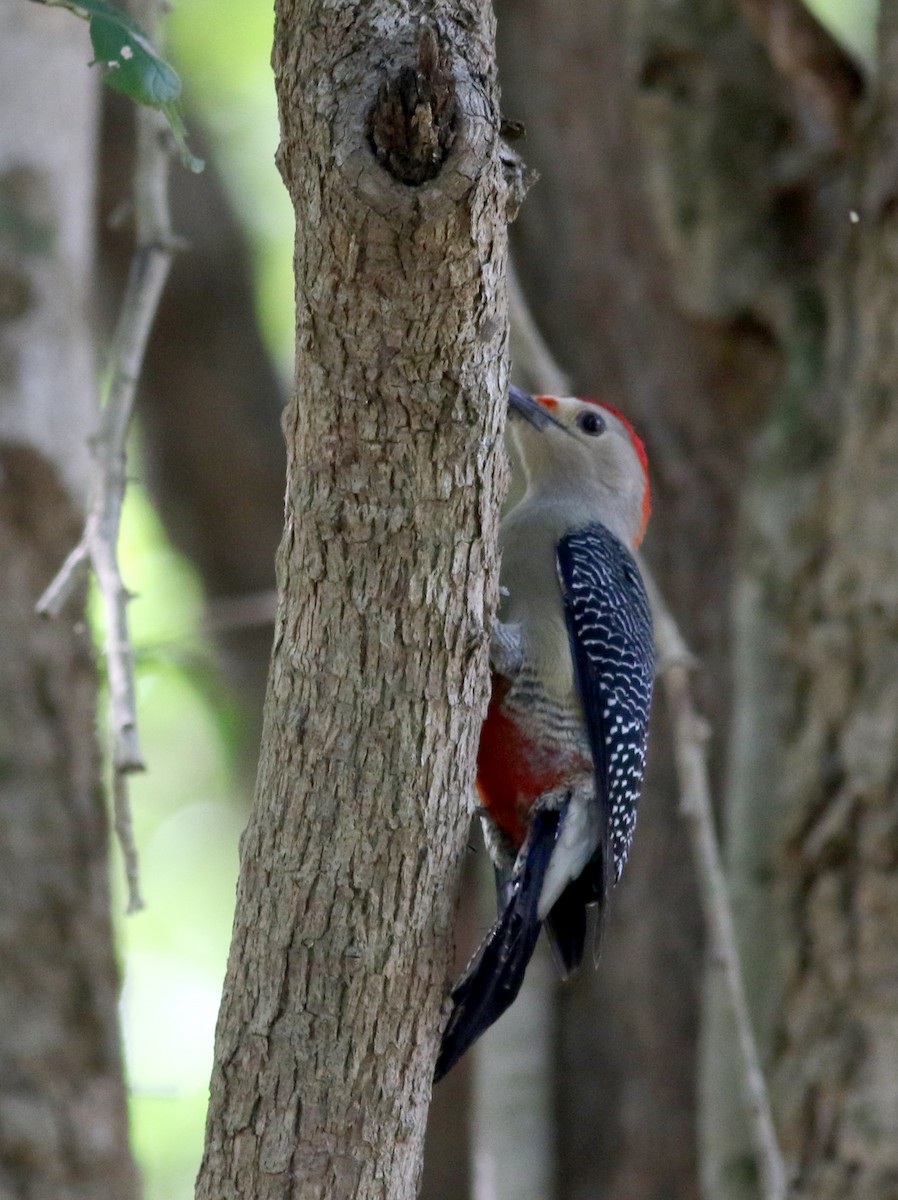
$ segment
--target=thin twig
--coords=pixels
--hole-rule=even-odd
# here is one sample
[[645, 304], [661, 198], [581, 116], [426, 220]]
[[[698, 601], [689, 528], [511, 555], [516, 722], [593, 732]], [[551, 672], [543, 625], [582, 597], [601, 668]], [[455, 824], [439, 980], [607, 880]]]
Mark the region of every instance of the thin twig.
[[[142, 907], [128, 796], [127, 774], [145, 769], [139, 738], [136, 704], [133, 648], [128, 627], [127, 606], [130, 596], [123, 582], [118, 559], [118, 543], [126, 483], [126, 443], [133, 412], [136, 388], [148, 340], [176, 246], [172, 236], [167, 194], [170, 153], [166, 119], [158, 112], [141, 106], [137, 111], [137, 154], [133, 190], [137, 243], [111, 351], [111, 377], [107, 399], [101, 410], [98, 432], [92, 443], [95, 467], [83, 536], [37, 604], [38, 613], [56, 616], [83, 577], [88, 566], [93, 568], [105, 611], [105, 636], [112, 743], [114, 823], [126, 864], [129, 913]], [[141, 7], [144, 28], [155, 41], [154, 14]]]
[[112, 780], [113, 814], [114, 830], [123, 854], [128, 900], [126, 911], [129, 915], [142, 909], [144, 904], [140, 888], [139, 864], [134, 837], [126, 774], [113, 770]]
[[[784, 1200], [786, 1184], [784, 1163], [775, 1130], [767, 1087], [761, 1066], [744, 985], [727, 883], [714, 822], [706, 757], [710, 726], [695, 712], [688, 674], [696, 664], [645, 562], [639, 562], [652, 606], [658, 666], [674, 727], [675, 754], [680, 788], [680, 810], [690, 830], [696, 869], [700, 881], [705, 917], [712, 945], [711, 962], [722, 973], [736, 1026], [754, 1147], [764, 1200]], [[535, 379], [530, 386], [549, 386], [560, 393], [566, 378], [539, 334], [515, 277], [509, 272], [509, 308], [514, 340], [531, 344], [524, 358], [528, 375], [534, 363], [541, 363], [547, 377], [542, 385]]]

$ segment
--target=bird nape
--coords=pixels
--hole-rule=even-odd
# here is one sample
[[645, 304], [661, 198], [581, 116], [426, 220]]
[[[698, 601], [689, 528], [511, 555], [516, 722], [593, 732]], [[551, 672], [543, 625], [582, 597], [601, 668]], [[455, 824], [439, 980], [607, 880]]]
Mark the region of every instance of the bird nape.
[[529, 395], [512, 386], [508, 402], [525, 486], [522, 497], [501, 521], [501, 600], [490, 644], [492, 693], [478, 751], [478, 783], [486, 842], [496, 867], [500, 914], [452, 994], [452, 1012], [442, 1040], [434, 1079], [441, 1079], [473, 1043], [514, 1001], [543, 926], [564, 976], [578, 968], [584, 953], [587, 906], [598, 905], [600, 933], [611, 889], [621, 877], [631, 843], [644, 770], [654, 671], [652, 622], [646, 593], [632, 553], [642, 540], [652, 505], [645, 448], [628, 421], [615, 409], [592, 400]]

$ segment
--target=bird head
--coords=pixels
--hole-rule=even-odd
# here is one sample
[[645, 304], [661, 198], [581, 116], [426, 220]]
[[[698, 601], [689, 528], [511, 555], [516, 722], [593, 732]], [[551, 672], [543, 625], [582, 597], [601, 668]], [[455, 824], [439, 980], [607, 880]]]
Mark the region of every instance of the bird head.
[[513, 431], [526, 477], [529, 496], [580, 503], [584, 513], [605, 524], [629, 546], [635, 548], [642, 542], [651, 509], [651, 495], [645, 446], [629, 421], [617, 409], [595, 400], [544, 395], [532, 396], [513, 386], [509, 390], [509, 413], [514, 420]]

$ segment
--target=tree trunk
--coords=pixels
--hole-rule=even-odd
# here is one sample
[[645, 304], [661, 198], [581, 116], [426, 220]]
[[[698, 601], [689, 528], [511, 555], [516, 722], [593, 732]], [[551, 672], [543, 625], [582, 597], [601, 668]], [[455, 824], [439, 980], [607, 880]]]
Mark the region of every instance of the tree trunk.
[[117, 1024], [118, 975], [112, 943], [107, 870], [108, 834], [95, 737], [96, 680], [82, 594], [55, 623], [36, 617], [34, 604], [80, 534], [88, 465], [87, 435], [96, 419], [94, 368], [88, 316], [91, 295], [96, 77], [88, 72], [89, 46], [83, 26], [65, 14], [25, 4], [5, 6], [0, 13], [0, 388], [0, 763], [0, 1165], [0, 1195], [7, 1200], [125, 1200], [137, 1196], [136, 1176], [128, 1145], [126, 1105]]
[[500, 440], [505, 386], [505, 190], [500, 168], [492, 22], [488, 7], [435, 6], [430, 25], [412, 24], [390, 3], [299, 5], [281, 0], [277, 7], [275, 61], [283, 131], [281, 166], [297, 211], [297, 393], [285, 416], [288, 457], [286, 528], [279, 555], [279, 603], [255, 806], [244, 841], [234, 934], [218, 1030], [206, 1148], [196, 1196], [411, 1198], [415, 1193], [450, 953], [455, 888], [486, 688], [487, 632], [495, 600], [497, 511], [503, 472]]
[[773, 813], [768, 855], [775, 869], [774, 903], [765, 915], [768, 961], [777, 965], [757, 993], [772, 1017], [772, 1059], [780, 1123], [798, 1194], [821, 1200], [881, 1200], [898, 1195], [898, 881], [898, 639], [898, 541], [895, 530], [898, 495], [898, 299], [896, 268], [898, 189], [894, 166], [898, 142], [898, 7], [888, 2], [882, 6], [880, 57], [866, 128], [858, 123], [838, 172], [831, 167], [816, 193], [818, 224], [829, 236], [816, 290], [805, 295], [806, 336], [789, 342], [792, 388], [783, 392], [755, 465], [756, 485], [785, 498], [774, 522], [751, 521], [756, 603], [748, 634], [772, 647], [772, 685], [760, 701], [776, 717], [772, 736], [765, 739], [775, 771], [767, 801]]

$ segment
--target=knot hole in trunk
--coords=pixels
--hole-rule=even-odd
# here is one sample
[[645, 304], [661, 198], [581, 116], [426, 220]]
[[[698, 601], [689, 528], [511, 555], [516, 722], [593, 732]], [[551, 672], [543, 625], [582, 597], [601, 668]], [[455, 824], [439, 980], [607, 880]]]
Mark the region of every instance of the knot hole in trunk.
[[450, 58], [440, 48], [435, 30], [425, 24], [420, 33], [417, 67], [406, 66], [381, 84], [368, 117], [367, 137], [378, 162], [398, 181], [409, 186], [418, 186], [436, 178], [453, 145], [458, 123], [458, 104], [455, 80], [450, 69]]

